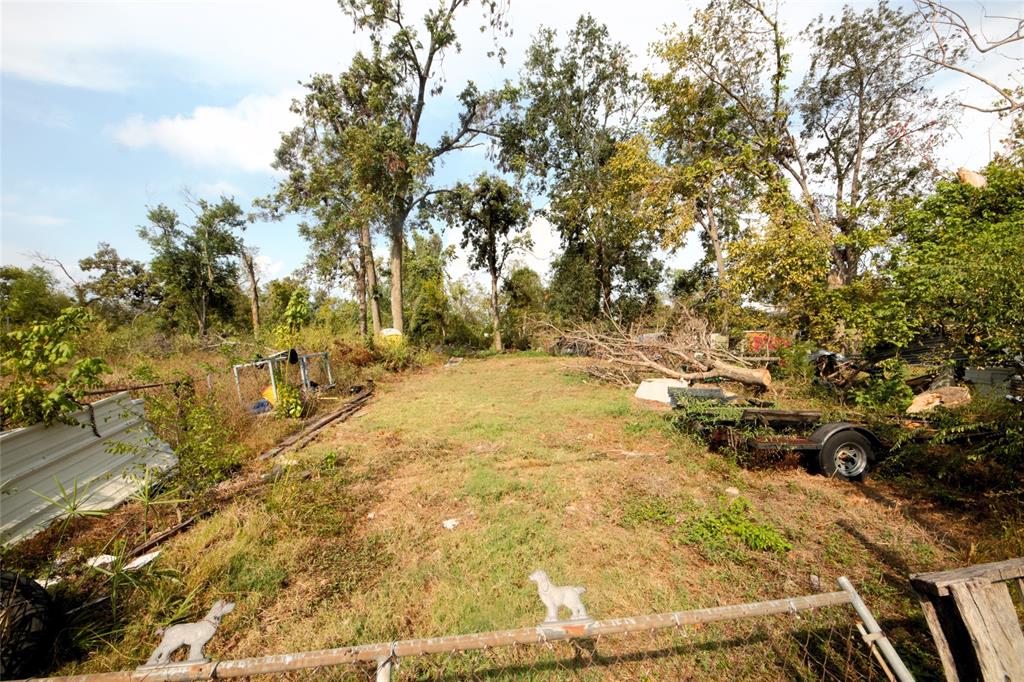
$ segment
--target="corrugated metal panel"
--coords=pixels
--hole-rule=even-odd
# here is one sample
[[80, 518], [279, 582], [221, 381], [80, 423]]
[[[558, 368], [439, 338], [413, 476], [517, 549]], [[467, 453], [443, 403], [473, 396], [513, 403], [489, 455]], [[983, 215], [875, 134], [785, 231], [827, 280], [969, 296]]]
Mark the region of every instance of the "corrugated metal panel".
[[[58, 424], [48, 427], [41, 424], [0, 433], [0, 541], [6, 544], [23, 539], [42, 530], [61, 514], [61, 510], [39, 495], [58, 500], [60, 494], [58, 482], [70, 491], [77, 484], [80, 498], [86, 498], [84, 509], [109, 509], [124, 500], [138, 488], [138, 479], [146, 469], [166, 470], [177, 462], [169, 446], [156, 438], [143, 420], [143, 400], [131, 400], [127, 393], [119, 393], [92, 405], [99, 439], [91, 427], [88, 411], [83, 410], [74, 416], [80, 425]], [[123, 443], [127, 452], [110, 452], [114, 443]]]

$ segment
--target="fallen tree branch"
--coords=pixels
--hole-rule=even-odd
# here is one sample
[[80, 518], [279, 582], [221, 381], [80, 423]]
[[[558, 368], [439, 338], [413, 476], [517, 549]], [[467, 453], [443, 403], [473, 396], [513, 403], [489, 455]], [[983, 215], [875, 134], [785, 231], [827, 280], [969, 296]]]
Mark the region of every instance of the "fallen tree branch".
[[592, 376], [618, 384], [633, 383], [645, 369], [667, 377], [691, 381], [718, 378], [741, 383], [761, 391], [771, 387], [771, 375], [767, 369], [753, 367], [721, 345], [715, 343], [703, 319], [687, 311], [680, 311], [670, 328], [644, 333], [636, 329], [626, 329], [610, 319], [605, 326], [580, 324], [568, 329], [560, 329], [550, 324], [545, 325], [556, 340], [554, 344], [556, 350], [564, 349], [573, 354], [590, 356], [608, 363], [609, 367], [593, 365], [585, 370]]

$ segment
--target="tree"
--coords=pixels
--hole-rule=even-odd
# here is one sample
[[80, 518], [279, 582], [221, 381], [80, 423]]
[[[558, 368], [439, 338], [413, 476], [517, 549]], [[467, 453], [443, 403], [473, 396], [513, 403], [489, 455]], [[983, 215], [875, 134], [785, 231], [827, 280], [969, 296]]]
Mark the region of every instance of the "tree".
[[502, 289], [504, 304], [502, 320], [505, 330], [502, 337], [507, 341], [508, 346], [524, 350], [530, 347], [530, 323], [540, 317], [545, 311], [546, 292], [539, 274], [525, 265], [513, 266], [512, 270], [505, 279]]
[[194, 318], [198, 335], [206, 336], [211, 313], [230, 317], [237, 278], [237, 265], [235, 261], [240, 249], [240, 243], [235, 231], [243, 229], [246, 223], [244, 213], [233, 199], [222, 197], [216, 205], [200, 198], [190, 203], [195, 220], [189, 225], [181, 223], [178, 213], [162, 204], [148, 211], [149, 226], [139, 227], [139, 235], [149, 243], [154, 252], [151, 267], [154, 276], [161, 282], [167, 303], [188, 310]]
[[435, 234], [426, 235], [414, 231], [412, 248], [407, 250], [408, 286], [410, 309], [408, 334], [414, 340], [426, 343], [445, 343], [449, 335], [449, 299], [446, 289], [446, 276], [445, 269], [454, 256], [453, 247], [444, 248], [440, 237]]
[[57, 421], [70, 422], [70, 414], [80, 408], [86, 390], [103, 385], [99, 375], [110, 370], [101, 358], [79, 358], [68, 372], [62, 368], [74, 359], [77, 353], [75, 339], [86, 331], [91, 318], [85, 309], [70, 307], [65, 309], [52, 322], [37, 322], [24, 329], [8, 332], [4, 339], [4, 350], [0, 355], [0, 369], [7, 380], [0, 390], [0, 429], [29, 425], [39, 422], [51, 424]]
[[[934, 37], [935, 50], [917, 53], [919, 58], [932, 65], [944, 68], [972, 79], [986, 86], [997, 96], [996, 103], [987, 106], [963, 103], [959, 106], [987, 113], [1009, 114], [1024, 109], [1024, 69], [1018, 69], [1014, 85], [998, 84], [979, 69], [970, 67], [964, 64], [970, 54], [983, 55], [990, 53], [999, 54], [1011, 45], [1024, 42], [1024, 17], [990, 16], [981, 5], [983, 15], [980, 30], [976, 30], [966, 18], [949, 3], [932, 0], [914, 0], [915, 7], [928, 32]], [[1002, 55], [1012, 60], [1016, 57], [1006, 54]]]
[[[283, 137], [276, 154], [275, 167], [288, 172], [273, 195], [256, 203], [277, 218], [282, 210], [308, 215], [314, 224], [305, 235], [314, 247], [312, 257], [321, 273], [335, 280], [351, 271], [362, 313], [361, 330], [366, 330], [366, 310], [370, 313], [375, 335], [381, 328], [375, 264], [373, 256], [371, 226], [385, 220], [389, 204], [386, 199], [395, 189], [391, 184], [394, 173], [402, 164], [387, 152], [400, 143], [401, 131], [395, 122], [400, 112], [396, 73], [376, 52], [371, 58], [358, 53], [347, 71], [338, 76], [316, 75], [306, 85], [308, 91], [305, 97], [292, 103], [292, 111], [301, 117], [301, 124]], [[329, 245], [342, 247], [341, 251], [332, 254], [323, 250]]]
[[911, 49], [920, 49], [919, 27], [912, 16], [883, 2], [858, 14], [847, 6], [838, 22], [818, 19], [804, 32], [814, 57], [795, 95], [786, 94], [790, 58], [779, 22], [760, 0], [714, 0], [697, 18], [687, 33], [669, 39], [662, 50], [668, 69], [688, 74], [694, 82], [708, 82], [739, 119], [722, 132], [772, 163], [754, 167], [771, 191], [779, 191], [779, 176], [789, 178], [812, 227], [828, 250], [830, 286], [839, 287], [854, 283], [868, 253], [885, 241], [883, 210], [887, 201], [923, 187], [930, 166], [928, 155], [945, 123], [940, 105], [928, 94], [927, 81], [940, 68], [910, 56]]
[[987, 186], [979, 189], [953, 181], [940, 182], [935, 193], [919, 201], [908, 201], [896, 218], [905, 237], [893, 253], [889, 286], [879, 305], [873, 308], [872, 317], [876, 319], [876, 338], [903, 346], [919, 336], [938, 331], [948, 340], [952, 349], [972, 356], [1001, 355], [1010, 357], [1024, 353], [1024, 280], [1019, 273], [1024, 272], [1024, 166], [1002, 157], [986, 167]]
[[[428, 100], [441, 94], [445, 84], [440, 73], [445, 55], [461, 49], [453, 23], [459, 10], [471, 4], [468, 0], [439, 0], [425, 13], [420, 31], [412, 25], [401, 0], [339, 0], [340, 7], [353, 18], [357, 29], [368, 32], [372, 46], [371, 55], [358, 54], [346, 77], [346, 93], [365, 106], [355, 109], [345, 106], [327, 110], [333, 136], [345, 142], [348, 157], [357, 162], [349, 165], [353, 174], [352, 185], [360, 199], [379, 213], [390, 240], [391, 308], [393, 326], [403, 331], [403, 262], [405, 234], [408, 218], [439, 190], [429, 184], [437, 163], [455, 151], [477, 145], [486, 119], [500, 96], [481, 93], [473, 83], [468, 83], [458, 95], [461, 111], [452, 130], [431, 144], [424, 141], [422, 122]], [[482, 0], [485, 18], [496, 39], [508, 29], [502, 3]], [[318, 80], [330, 77], [316, 76], [308, 87], [315, 94]], [[496, 47], [495, 53], [502, 57], [504, 49]]]
[[86, 273], [99, 273], [85, 281], [78, 283], [75, 288], [79, 299], [87, 306], [99, 310], [102, 315], [112, 322], [121, 323], [131, 320], [139, 314], [153, 309], [159, 300], [159, 291], [151, 273], [142, 262], [121, 257], [107, 242], [100, 242], [95, 253], [78, 261], [79, 268]]
[[[648, 74], [645, 79], [653, 101], [660, 111], [651, 123], [654, 140], [662, 151], [667, 169], [680, 200], [688, 202], [695, 222], [700, 228], [700, 238], [705, 251], [704, 261], [690, 274], [700, 279], [706, 263], [713, 265], [718, 280], [713, 280], [718, 297], [723, 297], [726, 279], [726, 244], [740, 236], [743, 230], [743, 215], [750, 210], [761, 188], [757, 178], [772, 170], [761, 167], [765, 162], [747, 139], [743, 117], [735, 104], [731, 104], [719, 89], [705, 80], [696, 80], [688, 73], [671, 69], [658, 76]], [[655, 52], [664, 59], [671, 60], [679, 46], [670, 41], [655, 45]], [[683, 289], [692, 289], [697, 283], [693, 281]]]
[[52, 320], [58, 316], [63, 308], [70, 306], [73, 302], [71, 298], [59, 290], [54, 276], [44, 268], [37, 265], [26, 269], [13, 266], [0, 266], [0, 314], [7, 329], [22, 327], [30, 323]]
[[492, 320], [493, 348], [500, 353], [503, 349], [501, 330], [501, 313], [499, 303], [499, 280], [508, 257], [518, 250], [531, 248], [532, 244], [529, 234], [524, 234], [531, 207], [519, 190], [498, 177], [481, 174], [472, 186], [460, 182], [440, 200], [442, 214], [462, 229], [460, 247], [468, 252], [470, 269], [485, 270], [490, 278], [490, 301]]
[[638, 76], [629, 70], [631, 54], [624, 45], [611, 41], [607, 28], [588, 16], [581, 17], [560, 48], [555, 30], [542, 28], [531, 44], [517, 91], [520, 100], [503, 119], [501, 160], [505, 168], [530, 176], [532, 189], [547, 191], [551, 200], [545, 212], [561, 235], [564, 254], [554, 265], [553, 289], [556, 306], [561, 300], [562, 282], [574, 292], [564, 300], [585, 317], [615, 313], [620, 297], [624, 304], [642, 282], [641, 300], [654, 298], [649, 272], [661, 270], [653, 255], [672, 220], [671, 203], [656, 196], [663, 183], [655, 182], [657, 167], [649, 157], [647, 141], [637, 137], [643, 95]]
[[259, 289], [255, 259], [256, 255], [256, 249], [241, 244], [239, 254], [244, 266], [250, 289], [250, 307], [252, 328], [254, 336], [259, 333], [260, 323], [260, 312]]

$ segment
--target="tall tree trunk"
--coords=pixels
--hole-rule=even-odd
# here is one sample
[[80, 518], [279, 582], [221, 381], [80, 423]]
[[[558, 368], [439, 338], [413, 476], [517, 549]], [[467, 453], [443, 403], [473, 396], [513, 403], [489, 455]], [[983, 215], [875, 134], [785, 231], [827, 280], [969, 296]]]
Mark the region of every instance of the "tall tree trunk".
[[366, 287], [368, 292], [367, 296], [372, 320], [373, 335], [379, 335], [381, 328], [381, 319], [379, 302], [376, 295], [377, 283], [369, 223], [363, 223], [360, 234], [360, 245], [364, 266]]
[[499, 352], [503, 352], [503, 346], [500, 328], [500, 315], [498, 299], [498, 275], [496, 271], [492, 269], [491, 274], [491, 302], [492, 316], [493, 338], [493, 346], [495, 351]]
[[716, 262], [716, 266], [720, 290], [725, 277], [725, 270], [723, 254], [720, 236], [716, 219], [714, 213], [713, 195], [709, 189], [707, 196], [706, 212], [707, 216], [707, 228], [709, 239], [712, 245]]
[[251, 313], [252, 327], [254, 335], [258, 333], [260, 325], [260, 315], [258, 285], [255, 269], [253, 254], [247, 250], [242, 250], [242, 258], [246, 271], [251, 291], [250, 297], [251, 305]]
[[367, 337], [367, 294], [365, 261], [360, 254], [360, 258], [356, 259], [349, 258], [349, 266], [352, 271], [356, 284], [356, 292], [359, 309], [359, 323], [361, 336]]
[[400, 332], [404, 333], [402, 278], [402, 270], [404, 239], [404, 226], [407, 212], [403, 207], [392, 216], [389, 227], [391, 244], [391, 291], [390, 296], [393, 327]]

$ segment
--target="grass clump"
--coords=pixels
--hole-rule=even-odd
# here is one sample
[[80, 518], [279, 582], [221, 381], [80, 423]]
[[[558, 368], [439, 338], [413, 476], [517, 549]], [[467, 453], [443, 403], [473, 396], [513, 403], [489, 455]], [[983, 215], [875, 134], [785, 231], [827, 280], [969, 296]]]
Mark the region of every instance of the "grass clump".
[[497, 502], [509, 494], [523, 490], [525, 486], [517, 481], [499, 474], [490, 467], [486, 466], [478, 466], [471, 473], [462, 490], [463, 496], [476, 498], [482, 502]]
[[753, 551], [784, 553], [793, 547], [780, 532], [770, 525], [757, 521], [752, 515], [750, 502], [743, 497], [739, 497], [715, 510], [708, 511], [692, 518], [682, 525], [676, 535], [677, 540], [683, 543], [698, 546], [708, 557], [731, 553], [738, 543]]
[[646, 524], [666, 526], [672, 525], [677, 518], [672, 504], [663, 497], [655, 496], [642, 496], [633, 498], [626, 504], [622, 518], [622, 524], [628, 528], [635, 528]]

